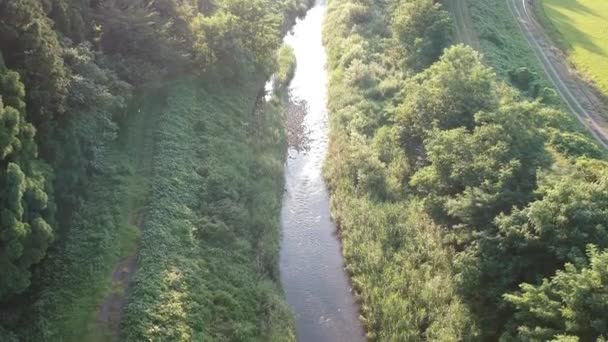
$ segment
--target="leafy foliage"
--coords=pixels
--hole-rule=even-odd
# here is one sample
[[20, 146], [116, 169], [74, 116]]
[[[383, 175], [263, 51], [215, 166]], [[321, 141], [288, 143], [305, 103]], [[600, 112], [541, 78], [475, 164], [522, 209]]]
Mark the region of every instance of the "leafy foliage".
[[608, 251], [601, 252], [595, 246], [589, 245], [587, 252], [590, 264], [579, 268], [570, 263], [566, 264], [564, 270], [559, 270], [551, 279], [544, 279], [541, 285], [521, 284], [522, 293], [506, 294], [505, 299], [516, 306], [517, 310], [515, 317], [518, 323], [517, 334], [518, 338], [530, 340], [569, 340], [598, 341], [605, 340], [608, 323], [606, 313], [608, 309], [608, 285]]
[[290, 81], [293, 77], [295, 73], [296, 67], [296, 60], [293, 49], [289, 45], [284, 44], [279, 50], [277, 60], [277, 70], [274, 76], [273, 83], [276, 92], [280, 93], [287, 90]]
[[57, 34], [52, 28], [51, 22], [45, 14], [39, 1], [33, 0], [1, 0], [0, 5], [0, 41], [2, 41], [2, 51], [8, 66], [16, 70], [23, 76], [24, 82], [27, 87], [27, 102], [31, 120], [45, 135], [50, 128], [52, 120], [65, 112], [65, 101], [68, 89], [68, 73], [61, 57], [61, 48]]
[[[232, 93], [223, 93], [222, 103], [213, 103], [218, 115], [228, 117], [238, 108], [248, 114], [256, 99], [242, 93], [257, 92], [261, 82], [275, 67], [274, 56], [280, 45], [282, 33], [313, 3], [309, 0], [223, 0], [93, 1], [71, 0], [42, 1], [34, 0], [0, 0], [0, 49], [8, 66], [19, 73], [25, 85], [18, 83], [18, 74], [0, 68], [1, 119], [5, 124], [0, 126], [0, 205], [2, 209], [0, 273], [0, 300], [10, 297], [11, 303], [0, 308], [0, 339], [19, 338], [29, 340], [88, 340], [107, 337], [107, 328], [99, 325], [95, 310], [101, 299], [111, 291], [110, 279], [114, 265], [135, 248], [136, 232], [130, 211], [140, 211], [146, 199], [150, 175], [140, 172], [138, 159], [147, 157], [152, 144], [142, 144], [124, 137], [133, 134], [134, 138], [153, 130], [159, 110], [180, 111], [152, 101], [132, 101], [134, 93], [142, 98], [157, 96], [166, 80], [194, 76], [209, 84], [224, 84]], [[249, 223], [242, 214], [231, 221], [230, 215], [240, 210], [261, 212], [261, 218], [250, 213], [256, 238], [247, 252], [258, 251], [260, 260], [252, 270], [241, 264], [243, 257], [239, 255], [227, 259], [225, 266], [245, 269], [231, 273], [234, 278], [246, 273], [249, 280], [258, 282], [253, 299], [247, 297], [248, 292], [239, 293], [246, 309], [255, 311], [255, 316], [240, 316], [228, 296], [223, 297], [233, 312], [228, 314], [233, 325], [242, 324], [235, 336], [281, 339], [293, 337], [292, 325], [275, 323], [290, 319], [276, 284], [277, 225], [269, 220], [279, 215], [274, 210], [279, 193], [272, 182], [269, 193], [256, 188], [256, 194], [266, 194], [262, 204], [245, 203], [230, 194], [207, 200], [216, 202], [212, 221], [198, 220], [196, 226], [214, 230], [216, 215], [226, 219], [231, 227]], [[277, 180], [275, 154], [281, 139], [270, 142], [260, 138], [266, 145], [248, 144], [259, 151], [247, 156], [247, 165], [270, 160]], [[276, 101], [267, 110], [268, 137], [279, 138], [274, 130], [282, 126], [279, 111], [281, 104]], [[182, 276], [169, 269], [169, 281], [162, 291], [163, 298], [171, 297]], [[218, 168], [220, 177], [211, 182], [217, 188], [232, 175], [245, 170], [226, 171], [227, 166]], [[245, 173], [238, 178], [243, 186], [253, 174]], [[244, 128], [243, 121], [233, 118], [234, 127]], [[41, 261], [34, 271], [30, 287], [30, 268]], [[248, 134], [225, 139], [250, 139]], [[233, 86], [242, 83], [252, 88], [247, 90]], [[236, 159], [217, 160], [217, 163], [232, 163]], [[213, 259], [218, 248], [204, 257]], [[235, 199], [236, 205], [223, 205], [230, 199]], [[190, 185], [198, 190], [207, 183]], [[46, 163], [37, 159], [37, 148]], [[53, 238], [56, 242], [45, 254]], [[199, 83], [187, 83], [198, 89]], [[219, 332], [232, 327], [218, 327]]]
[[[428, 131], [416, 133], [420, 146], [433, 129], [432, 120], [426, 125], [426, 116], [421, 112], [410, 112], [407, 105], [399, 106], [404, 96], [421, 103], [410, 107], [423, 109], [425, 101], [443, 104], [440, 98], [432, 97], [420, 83], [435, 82], [439, 91], [440, 80], [430, 82], [431, 74], [407, 82], [400, 68], [405, 64], [389, 52], [400, 50], [401, 44], [393, 34], [386, 35], [385, 27], [393, 28], [389, 8], [369, 2], [349, 1], [332, 1], [329, 5], [324, 30], [329, 70], [329, 102], [331, 129], [330, 150], [324, 172], [332, 192], [332, 214], [339, 226], [348, 270], [351, 274], [354, 287], [362, 300], [362, 319], [372, 340], [431, 340], [454, 341], [474, 338], [479, 334], [470, 312], [459, 297], [456, 284], [451, 276], [453, 249], [443, 244], [440, 226], [434, 223], [425, 211], [422, 201], [404, 199], [410, 195], [404, 190], [416, 164], [404, 151], [404, 141], [414, 129], [407, 130], [406, 121], [416, 122]], [[399, 87], [410, 90], [401, 94]], [[441, 111], [437, 111], [437, 117], [444, 115]], [[485, 69], [476, 74], [481, 77]]]
[[41, 261], [53, 238], [53, 230], [50, 225], [54, 217], [54, 205], [51, 186], [47, 180], [48, 166], [37, 159], [37, 149], [34, 141], [35, 129], [26, 119], [25, 105], [24, 101], [25, 91], [18, 74], [5, 68], [0, 54], [0, 218], [0, 267], [3, 275], [0, 280], [0, 300], [25, 290], [30, 284], [30, 266]]
[[[294, 340], [289, 324], [288, 311], [277, 293], [278, 272], [276, 254], [279, 242], [278, 217], [282, 187], [282, 165], [285, 137], [279, 126], [280, 111], [272, 108], [262, 108], [254, 118], [248, 118], [247, 108], [256, 95], [251, 84], [245, 83], [238, 87], [212, 87], [191, 82], [174, 84], [168, 95], [167, 111], [161, 115], [158, 130], [154, 133], [157, 143], [150, 206], [147, 213], [139, 259], [140, 268], [135, 277], [123, 324], [124, 338], [129, 341], [151, 339], [183, 341], [194, 340], [269, 340], [272, 335], [277, 340]], [[250, 133], [242, 123], [248, 122], [256, 128]]]
[[441, 5], [431, 0], [416, 0], [414, 1], [397, 1], [393, 21], [393, 28], [394, 32], [406, 51], [406, 58], [413, 69], [419, 70], [425, 68], [438, 58], [446, 44], [449, 36], [450, 24], [450, 19], [447, 13], [441, 9]]
[[[554, 335], [533, 335], [541, 332], [527, 322], [545, 317], [514, 316], [514, 307], [502, 296], [517, 290], [519, 283], [539, 284], [542, 278], [552, 275], [566, 263], [581, 265], [585, 260], [584, 250], [589, 243], [606, 248], [606, 162], [590, 158], [603, 158], [606, 155], [559, 109], [545, 105], [545, 98], [531, 102], [521, 95], [537, 96], [539, 82], [531, 69], [499, 69], [498, 77], [493, 70], [482, 63], [482, 57], [470, 48], [458, 45], [442, 50], [426, 28], [444, 27], [445, 14], [431, 2], [396, 0], [382, 3], [336, 0], [330, 3], [324, 32], [330, 72], [329, 107], [332, 133], [325, 173], [332, 192], [333, 215], [339, 224], [348, 268], [361, 301], [368, 336], [374, 340], [563, 340], [598, 338], [598, 331], [588, 325], [572, 331], [553, 328], [570, 326], [569, 317], [554, 315], [550, 325]], [[601, 302], [592, 310], [599, 318], [608, 314]], [[538, 315], [538, 308], [518, 307], [529, 315]], [[517, 84], [520, 91], [508, 86], [499, 77]], [[517, 335], [517, 325], [531, 333]], [[439, 50], [429, 50], [420, 46], [437, 47]]]

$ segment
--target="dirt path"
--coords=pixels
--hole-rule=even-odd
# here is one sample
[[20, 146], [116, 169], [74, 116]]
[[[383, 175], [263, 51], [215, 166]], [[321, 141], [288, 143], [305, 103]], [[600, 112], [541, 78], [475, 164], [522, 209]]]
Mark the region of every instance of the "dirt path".
[[549, 79], [571, 111], [577, 118], [601, 144], [608, 149], [608, 123], [601, 114], [605, 110], [602, 100], [588, 83], [571, 68], [566, 58], [560, 50], [554, 46], [535, 16], [534, 11], [530, 4], [529, 0], [506, 0], [513, 15], [516, 19], [520, 28], [536, 55]]
[[470, 46], [479, 51], [480, 49], [479, 37], [472, 27], [472, 21], [466, 1], [467, 0], [451, 0], [444, 2], [444, 5], [448, 11], [453, 17], [455, 25], [455, 39], [456, 41]]
[[118, 263], [112, 274], [112, 292], [104, 299], [99, 308], [98, 315], [98, 323], [105, 327], [112, 335], [107, 337], [113, 340], [119, 339], [120, 331], [120, 323], [122, 316], [122, 310], [126, 302], [126, 291], [136, 268], [137, 255], [137, 251]]
[[[159, 101], [163, 101], [159, 97], [150, 103], [142, 104], [140, 108], [136, 108], [136, 113], [131, 113], [132, 117], [128, 122], [123, 143], [134, 171], [130, 177], [128, 207], [125, 218], [129, 226], [124, 229], [136, 229], [140, 232], [144, 229], [145, 217], [150, 188], [149, 181], [152, 174], [152, 164], [154, 147], [153, 128], [156, 123], [156, 112], [162, 107]], [[116, 264], [112, 273], [112, 288], [99, 305], [96, 322], [110, 336], [103, 336], [100, 340], [117, 341], [120, 335], [120, 326], [123, 310], [127, 300], [128, 289], [137, 268], [137, 258], [139, 250], [138, 240], [126, 257]]]

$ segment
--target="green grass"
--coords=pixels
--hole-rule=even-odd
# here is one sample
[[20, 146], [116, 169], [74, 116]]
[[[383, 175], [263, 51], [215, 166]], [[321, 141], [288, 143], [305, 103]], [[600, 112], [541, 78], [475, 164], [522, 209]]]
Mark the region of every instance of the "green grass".
[[[17, 325], [29, 329], [16, 329], [26, 341], [113, 341], [112, 331], [97, 320], [99, 304], [109, 293], [125, 291], [113, 284], [111, 276], [116, 264], [139, 249], [138, 266], [133, 283], [127, 294], [128, 302], [122, 323], [120, 340], [221, 341], [295, 341], [294, 321], [278, 283], [279, 215], [283, 184], [283, 164], [286, 143], [279, 97], [251, 112], [259, 84], [256, 77], [251, 77], [236, 85], [212, 86], [199, 81], [180, 81], [166, 86], [162, 91], [148, 92], [133, 102], [119, 138], [109, 151], [100, 170], [87, 184], [86, 195], [68, 228], [63, 243], [56, 245], [36, 275], [41, 286], [32, 306]], [[142, 213], [144, 218], [142, 231], [136, 226]]]
[[565, 47], [569, 54], [570, 58], [579, 71], [590, 78], [604, 94], [608, 95], [608, 2], [601, 0], [542, 0], [541, 10], [553, 27], [548, 29], [559, 32], [555, 36], [561, 47]]
[[[532, 49], [529, 45], [509, 9], [506, 0], [466, 0], [470, 10], [473, 27], [480, 37], [481, 53], [485, 56], [484, 61], [494, 69], [499, 77], [520, 90], [525, 95], [531, 98], [545, 98], [545, 103], [567, 112], [569, 111], [564, 102], [557, 94], [554, 87], [548, 79]], [[591, 139], [584, 126], [572, 116], [568, 116], [567, 120], [563, 121], [561, 127], [563, 131], [575, 132], [582, 134]], [[527, 69], [524, 78], [529, 79], [529, 86], [525, 89], [518, 85], [518, 73], [523, 68]], [[549, 30], [551, 36], [557, 33]]]
[[495, 70], [502, 79], [509, 80], [509, 73], [519, 68], [526, 67], [537, 76], [535, 82], [542, 87], [551, 87], [534, 53], [519, 28], [509, 9], [506, 0], [467, 0], [471, 16], [473, 27], [480, 39], [481, 50], [486, 60]]
[[293, 323], [278, 286], [277, 256], [280, 238], [278, 220], [279, 214], [285, 137], [282, 129], [280, 111], [270, 105], [252, 114], [251, 105], [257, 93], [256, 83], [246, 81], [236, 85], [209, 85], [195, 81], [180, 81], [168, 87], [168, 98], [155, 133], [156, 151], [153, 164], [152, 197], [142, 238], [138, 269], [131, 290], [123, 324], [123, 338], [127, 341], [159, 340], [174, 341], [211, 341], [294, 340]]

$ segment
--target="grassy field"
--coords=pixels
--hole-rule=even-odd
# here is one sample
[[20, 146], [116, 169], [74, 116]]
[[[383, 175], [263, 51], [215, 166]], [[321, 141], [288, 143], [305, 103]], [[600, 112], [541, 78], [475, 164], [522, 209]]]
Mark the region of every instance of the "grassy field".
[[608, 95], [608, 2], [604, 0], [542, 0], [542, 10], [553, 26], [553, 30], [559, 31], [560, 45], [569, 50], [571, 59], [578, 69], [596, 83], [598, 87], [604, 94]]

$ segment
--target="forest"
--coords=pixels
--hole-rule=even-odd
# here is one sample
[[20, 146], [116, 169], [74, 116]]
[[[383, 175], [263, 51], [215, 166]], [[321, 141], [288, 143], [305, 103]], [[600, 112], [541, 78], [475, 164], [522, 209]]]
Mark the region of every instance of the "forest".
[[[331, 142], [325, 172], [332, 194], [332, 212], [340, 228], [345, 260], [361, 302], [362, 320], [372, 341], [602, 341], [608, 338], [608, 267], [607, 195], [608, 169], [605, 152], [566, 111], [545, 81], [528, 68], [535, 68], [533, 61], [526, 64], [506, 62], [492, 49], [487, 59], [470, 47], [453, 43], [454, 23], [440, 4], [430, 0], [334, 0], [329, 2], [324, 38], [328, 53]], [[488, 14], [485, 23], [496, 44], [506, 49], [512, 37], [499, 35], [505, 16], [492, 21]], [[478, 1], [488, 13], [497, 9]]]
[[[280, 214], [289, 131], [285, 123], [289, 83], [297, 67], [294, 53], [281, 39], [316, 1], [307, 0], [0, 0], [0, 341], [297, 341], [295, 314], [285, 300], [279, 272]], [[370, 341], [608, 341], [608, 154], [567, 110], [512, 23], [507, 20], [504, 2], [472, 0], [472, 15], [481, 34], [480, 51], [457, 42], [453, 17], [445, 10], [453, 0], [327, 0], [323, 33], [328, 75], [329, 148], [323, 171], [331, 196], [331, 215], [339, 230], [345, 266], [359, 304], [361, 322]], [[264, 86], [272, 74], [275, 83], [266, 101]]]

